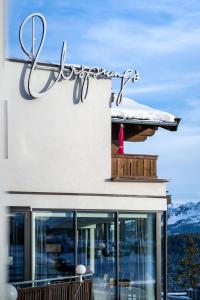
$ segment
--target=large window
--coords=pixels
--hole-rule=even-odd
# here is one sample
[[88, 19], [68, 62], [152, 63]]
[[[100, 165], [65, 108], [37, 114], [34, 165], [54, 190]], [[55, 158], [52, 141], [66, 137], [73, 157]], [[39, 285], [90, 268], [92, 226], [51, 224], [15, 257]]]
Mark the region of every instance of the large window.
[[[159, 252], [160, 242], [156, 229], [160, 225], [155, 213], [123, 212], [76, 211], [59, 210], [49, 211], [38, 211], [34, 210], [29, 216], [29, 222], [33, 223], [29, 228], [29, 233], [30, 239], [26, 238], [28, 228], [25, 224], [25, 213], [18, 211], [10, 214], [10, 277], [10, 281], [22, 281], [26, 279], [32, 279], [30, 280], [74, 275], [76, 265], [80, 264], [84, 264], [88, 272], [94, 272], [93, 283], [93, 288], [94, 300], [127, 300], [131, 299], [138, 300], [153, 300], [157, 299], [156, 293], [158, 293], [160, 280], [159, 267], [156, 261], [156, 256]], [[29, 265], [31, 265], [32, 275], [29, 271], [29, 278], [24, 275]], [[27, 249], [31, 249], [31, 257], [26, 255]], [[27, 256], [25, 264], [25, 256]]]
[[156, 253], [155, 232], [155, 218], [154, 214], [150, 214], [120, 213], [119, 217], [119, 285], [120, 295], [121, 299], [155, 299], [156, 268], [155, 253]]
[[94, 274], [94, 281], [93, 285], [94, 299], [99, 300], [115, 299], [116, 291], [116, 246], [115, 223], [115, 217], [113, 213], [107, 213], [81, 212], [77, 214], [78, 242], [78, 264], [83, 264], [87, 267], [88, 271], [92, 271]]
[[75, 262], [74, 231], [73, 212], [33, 212], [32, 225], [32, 279], [38, 279], [47, 278], [51, 277], [73, 275], [74, 273]]

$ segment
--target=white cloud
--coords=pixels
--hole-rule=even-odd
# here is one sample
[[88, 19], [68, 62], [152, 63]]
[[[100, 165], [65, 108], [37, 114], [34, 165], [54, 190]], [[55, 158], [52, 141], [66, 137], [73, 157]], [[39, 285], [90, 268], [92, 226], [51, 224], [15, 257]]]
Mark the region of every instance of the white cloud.
[[151, 93], [155, 93], [163, 91], [171, 91], [184, 88], [185, 88], [189, 87], [182, 84], [174, 83], [164, 84], [164, 83], [162, 84], [156, 84], [142, 85], [139, 87], [138, 88], [137, 84], [126, 89], [126, 93], [129, 95], [130, 94], [136, 94]]
[[[173, 91], [189, 89], [190, 88], [200, 84], [200, 72], [174, 73], [171, 72], [167, 73], [167, 71], [163, 77], [162, 81], [158, 79], [158, 83], [157, 84], [153, 83], [145, 84], [144, 85], [143, 80], [137, 82], [133, 85], [130, 84], [126, 89], [126, 93], [127, 95], [131, 95], [140, 94], [146, 94], [164, 92], [169, 92]], [[195, 103], [197, 103], [197, 99], [196, 101]], [[193, 102], [194, 103], [194, 99]]]
[[85, 36], [85, 39], [105, 46], [105, 49], [110, 46], [115, 51], [124, 52], [124, 55], [131, 52], [136, 53], [142, 51], [143, 55], [147, 56], [156, 55], [165, 55], [185, 51], [195, 47], [200, 46], [200, 26], [191, 26], [190, 22], [185, 22], [175, 21], [170, 24], [164, 25], [166, 24], [152, 25], [143, 23], [135, 22], [129, 19], [127, 20], [111, 19], [103, 24], [101, 23], [90, 28]]

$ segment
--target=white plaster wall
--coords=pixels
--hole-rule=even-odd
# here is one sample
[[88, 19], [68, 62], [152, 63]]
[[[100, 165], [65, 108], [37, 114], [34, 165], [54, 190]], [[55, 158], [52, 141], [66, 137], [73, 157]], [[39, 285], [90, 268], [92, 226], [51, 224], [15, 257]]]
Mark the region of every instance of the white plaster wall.
[[[39, 99], [31, 100], [26, 100], [27, 95], [23, 89], [23, 81], [24, 67], [21, 62], [6, 62], [6, 72], [8, 108], [8, 153], [7, 166], [5, 174], [6, 181], [5, 190], [18, 191], [77, 193], [131, 194], [134, 195], [146, 195], [165, 196], [165, 183], [123, 182], [110, 182], [111, 172], [111, 125], [109, 104], [111, 93], [111, 80], [103, 80], [91, 79], [89, 89], [88, 96], [84, 103], [74, 104], [73, 100], [74, 96], [74, 81], [65, 81], [59, 82], [53, 90], [47, 95]], [[37, 83], [35, 87], [42, 86], [49, 73], [45, 71], [38, 70], [36, 78]]]
[[8, 206], [27, 206], [33, 209], [65, 209], [98, 210], [104, 211], [109, 210], [115, 210], [146, 211], [163, 211], [167, 209], [167, 202], [165, 197], [161, 198], [141, 197], [129, 197], [103, 196], [75, 195], [15, 195], [7, 195], [7, 200]]

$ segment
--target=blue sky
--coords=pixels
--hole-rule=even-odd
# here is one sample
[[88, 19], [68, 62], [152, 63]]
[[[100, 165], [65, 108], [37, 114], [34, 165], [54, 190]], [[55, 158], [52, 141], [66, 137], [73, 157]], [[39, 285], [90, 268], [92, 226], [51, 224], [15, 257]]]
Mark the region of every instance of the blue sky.
[[54, 1], [34, 0], [8, 0], [8, 37], [7, 56], [12, 57], [24, 58], [19, 46], [18, 37], [18, 29], [22, 20], [30, 13], [39, 12], [45, 15], [48, 24], [46, 40], [41, 59], [50, 62], [58, 62], [62, 41], [67, 40], [68, 48], [67, 63], [82, 64], [92, 66], [97, 65], [121, 72], [127, 68], [139, 69], [141, 81], [126, 88], [126, 96], [140, 102], [172, 113], [182, 118], [178, 132], [173, 133], [162, 130], [144, 143], [127, 143], [127, 151], [134, 153], [146, 153], [159, 155], [158, 173], [161, 178], [167, 178], [171, 180], [168, 189], [173, 196], [173, 202], [200, 201], [200, 182], [199, 177], [200, 155], [200, 32], [200, 0], [129, 0], [125, 1], [113, 0], [83, 0], [79, 1], [59, 0]]

